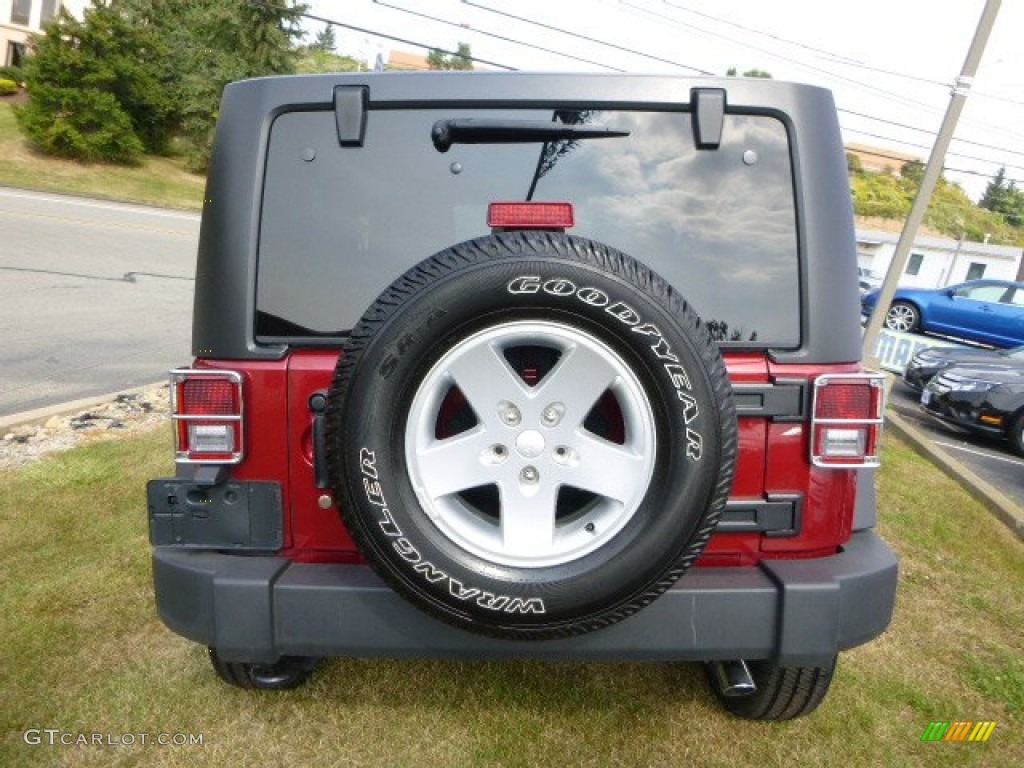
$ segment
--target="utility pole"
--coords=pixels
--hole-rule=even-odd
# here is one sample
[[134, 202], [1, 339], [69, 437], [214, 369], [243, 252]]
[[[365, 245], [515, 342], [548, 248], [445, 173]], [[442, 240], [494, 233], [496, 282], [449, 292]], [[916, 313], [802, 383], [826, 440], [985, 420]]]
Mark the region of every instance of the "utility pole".
[[862, 356], [867, 367], [876, 370], [881, 366], [876, 353], [877, 342], [889, 306], [907, 262], [910, 250], [942, 169], [943, 162], [998, 12], [1001, 0], [987, 0], [960, 74], [952, 90], [950, 102], [932, 150], [911, 210], [905, 222], [870, 321], [864, 334]]

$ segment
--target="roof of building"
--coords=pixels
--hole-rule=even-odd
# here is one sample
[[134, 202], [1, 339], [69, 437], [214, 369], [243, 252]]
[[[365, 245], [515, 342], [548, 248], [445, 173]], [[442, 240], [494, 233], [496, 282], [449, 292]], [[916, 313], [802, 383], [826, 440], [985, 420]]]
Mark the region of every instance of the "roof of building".
[[[959, 251], [1007, 259], [1019, 259], [1024, 251], [1020, 246], [1012, 246], [981, 243], [966, 240], [961, 243], [956, 239], [947, 237], [919, 236], [914, 239], [914, 247], [925, 249], [955, 251], [959, 247]], [[859, 245], [882, 244], [897, 244], [901, 233], [870, 230], [856, 229], [856, 238]]]

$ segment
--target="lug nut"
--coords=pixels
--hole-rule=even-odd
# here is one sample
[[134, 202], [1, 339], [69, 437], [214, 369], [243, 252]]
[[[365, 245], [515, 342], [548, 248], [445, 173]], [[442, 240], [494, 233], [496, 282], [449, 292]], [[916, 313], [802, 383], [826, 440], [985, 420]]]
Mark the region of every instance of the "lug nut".
[[548, 427], [553, 427], [560, 421], [564, 414], [565, 410], [565, 406], [561, 403], [553, 403], [545, 408], [541, 416], [541, 420], [544, 425]]
[[553, 451], [553, 460], [560, 464], [568, 466], [574, 466], [578, 464], [579, 458], [577, 453], [572, 447], [564, 445], [557, 445]]
[[504, 424], [511, 426], [516, 426], [520, 423], [522, 419], [520, 411], [513, 403], [503, 402], [499, 404], [499, 415]]
[[536, 484], [539, 480], [539, 472], [534, 466], [526, 466], [521, 472], [520, 476], [522, 481], [529, 484]]

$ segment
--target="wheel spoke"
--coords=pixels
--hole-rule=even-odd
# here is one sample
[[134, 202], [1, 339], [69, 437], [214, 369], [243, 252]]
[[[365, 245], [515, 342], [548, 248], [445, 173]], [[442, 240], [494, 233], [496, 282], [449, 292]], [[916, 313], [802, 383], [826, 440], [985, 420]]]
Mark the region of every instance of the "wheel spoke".
[[522, 399], [528, 391], [527, 385], [512, 369], [497, 346], [489, 343], [481, 343], [469, 347], [449, 361], [445, 371], [459, 388], [479, 418], [487, 422], [494, 416], [498, 402], [502, 400]]
[[501, 532], [504, 555], [529, 558], [548, 555], [551, 551], [554, 539], [558, 486], [550, 481], [531, 486], [512, 481], [500, 485], [501, 501]]
[[597, 351], [582, 345], [577, 344], [564, 351], [556, 366], [544, 377], [537, 387], [537, 397], [544, 402], [560, 402], [565, 404], [568, 418], [576, 425], [582, 422], [604, 392], [615, 382], [619, 375], [615, 366]]
[[444, 440], [434, 441], [422, 448], [417, 448], [418, 471], [417, 475], [426, 494], [433, 500], [494, 481], [486, 464], [486, 458], [492, 446], [484, 429], [478, 427], [472, 430]]
[[582, 434], [575, 443], [580, 458], [578, 464], [564, 469], [561, 476], [566, 484], [626, 504], [637, 494], [645, 459], [625, 447]]

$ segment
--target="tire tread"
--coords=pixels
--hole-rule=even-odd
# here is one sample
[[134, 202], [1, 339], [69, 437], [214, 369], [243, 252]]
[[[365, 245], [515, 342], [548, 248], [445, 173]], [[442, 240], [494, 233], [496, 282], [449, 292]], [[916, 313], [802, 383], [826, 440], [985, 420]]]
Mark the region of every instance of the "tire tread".
[[834, 674], [836, 659], [834, 656], [831, 663], [823, 667], [811, 666], [780, 666], [773, 662], [751, 662], [751, 672], [757, 686], [756, 692], [748, 696], [730, 697], [722, 695], [712, 680], [712, 686], [725, 708], [733, 714], [746, 719], [770, 721], [787, 720], [808, 715], [820, 705], [828, 691]]

